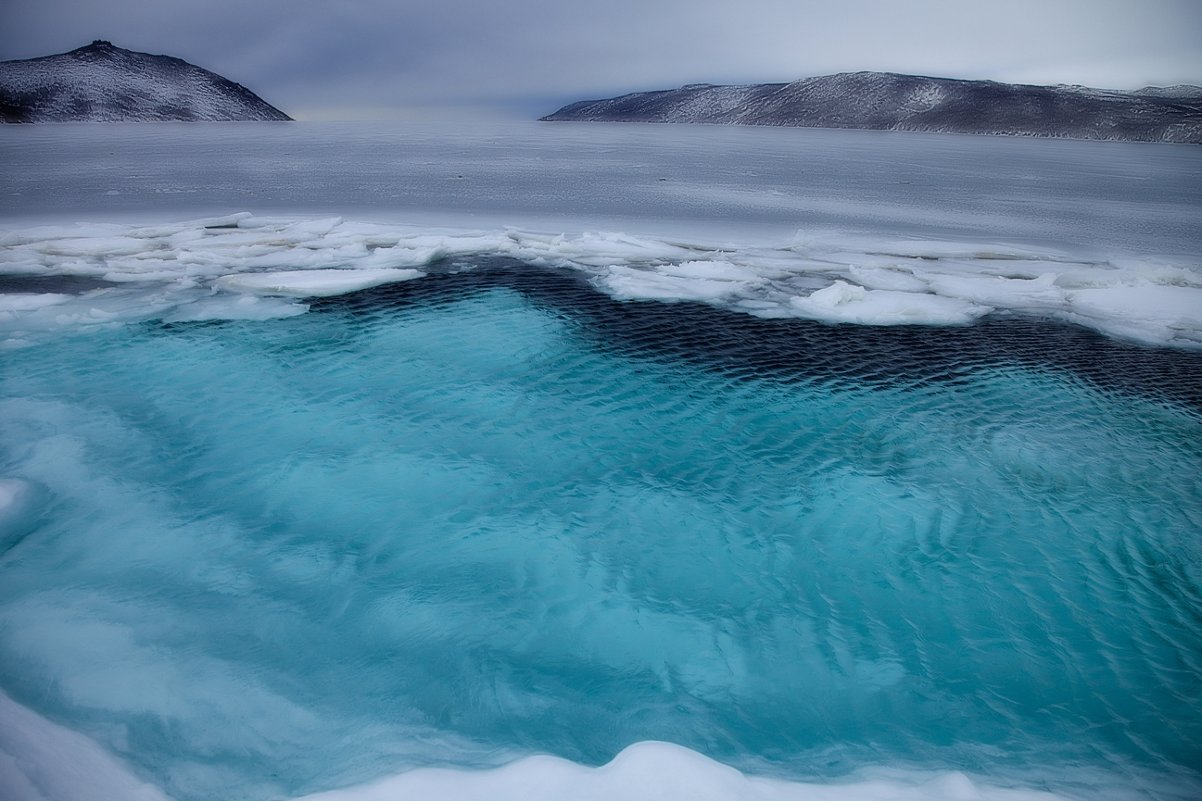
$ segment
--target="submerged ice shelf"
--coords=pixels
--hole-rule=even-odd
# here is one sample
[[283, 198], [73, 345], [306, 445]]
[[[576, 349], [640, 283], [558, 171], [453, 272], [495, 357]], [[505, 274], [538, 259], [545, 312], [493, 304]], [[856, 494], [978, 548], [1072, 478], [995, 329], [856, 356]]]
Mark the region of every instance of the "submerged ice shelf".
[[[536, 265], [582, 271], [599, 288], [617, 299], [702, 302], [768, 318], [797, 317], [834, 323], [944, 325], [969, 323], [992, 313], [1033, 315], [1084, 325], [1117, 337], [1161, 345], [1202, 348], [1202, 268], [1190, 259], [1116, 257], [1101, 262], [1057, 250], [985, 243], [806, 237], [783, 243], [689, 240], [611, 233], [544, 234], [519, 230], [431, 230], [408, 226], [349, 222], [342, 219], [270, 219], [243, 213], [224, 218], [155, 225], [103, 224], [37, 227], [0, 232], [0, 290], [15, 281], [0, 298], [0, 342], [12, 347], [64, 326], [92, 326], [136, 320], [260, 319], [304, 313], [304, 298], [328, 296], [421, 277], [424, 269], [461, 269], [459, 258], [505, 256]], [[53, 279], [91, 279], [99, 284], [77, 293], [58, 291], [70, 285]], [[12, 291], [36, 278], [51, 292]]]

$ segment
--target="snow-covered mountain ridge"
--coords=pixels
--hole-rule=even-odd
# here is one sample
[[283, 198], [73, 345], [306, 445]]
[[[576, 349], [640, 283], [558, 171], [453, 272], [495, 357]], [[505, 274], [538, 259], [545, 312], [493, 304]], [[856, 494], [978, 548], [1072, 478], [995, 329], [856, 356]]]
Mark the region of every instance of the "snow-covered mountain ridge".
[[1130, 93], [1077, 86], [1039, 86], [963, 80], [874, 72], [855, 72], [810, 78], [789, 83], [730, 86], [690, 84], [678, 89], [633, 93], [613, 98], [572, 103], [541, 119], [551, 121], [618, 121], [734, 124], [920, 131], [1100, 139], [1202, 143], [1202, 86], [1147, 87]]
[[0, 62], [0, 122], [127, 121], [247, 121], [290, 120], [288, 116], [241, 85], [177, 58], [133, 52], [99, 40], [70, 52], [38, 58]]

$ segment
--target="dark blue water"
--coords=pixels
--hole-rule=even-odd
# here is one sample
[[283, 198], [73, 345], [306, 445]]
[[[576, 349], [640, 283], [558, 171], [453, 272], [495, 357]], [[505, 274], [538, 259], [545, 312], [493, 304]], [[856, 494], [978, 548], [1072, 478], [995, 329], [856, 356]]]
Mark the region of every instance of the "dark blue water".
[[0, 560], [0, 683], [15, 699], [92, 736], [179, 799], [279, 797], [351, 783], [422, 764], [481, 765], [539, 752], [597, 765], [635, 741], [665, 739], [749, 770], [824, 781], [870, 764], [963, 770], [1083, 796], [1189, 798], [1202, 790], [1202, 427], [1198, 356], [1119, 344], [1080, 329], [1007, 319], [959, 329], [845, 327], [761, 320], [700, 306], [610, 301], [574, 278], [499, 261], [473, 274], [444, 276], [318, 303], [308, 315], [272, 321], [134, 325], [68, 336], [6, 353], [0, 363], [0, 475], [34, 481], [44, 493], [35, 520], [9, 526]]

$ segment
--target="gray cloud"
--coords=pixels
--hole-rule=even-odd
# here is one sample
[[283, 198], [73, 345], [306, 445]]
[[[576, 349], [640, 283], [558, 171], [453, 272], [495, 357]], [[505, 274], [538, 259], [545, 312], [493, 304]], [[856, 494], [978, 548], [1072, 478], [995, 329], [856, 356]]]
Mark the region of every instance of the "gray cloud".
[[67, 50], [101, 37], [131, 49], [173, 54], [242, 82], [279, 106], [302, 115], [375, 114], [424, 108], [504, 109], [523, 114], [549, 110], [560, 101], [693, 82], [780, 81], [845, 70], [876, 69], [960, 77], [1133, 88], [1146, 83], [1202, 82], [1202, 5], [1192, 0], [1011, 0], [1005, 4], [941, 0], [812, 2], [808, 0], [691, 0], [610, 0], [606, 4], [519, 0], [501, 3], [478, 0], [301, 2], [282, 0], [106, 0], [7, 0], [0, 21], [0, 58], [25, 58]]

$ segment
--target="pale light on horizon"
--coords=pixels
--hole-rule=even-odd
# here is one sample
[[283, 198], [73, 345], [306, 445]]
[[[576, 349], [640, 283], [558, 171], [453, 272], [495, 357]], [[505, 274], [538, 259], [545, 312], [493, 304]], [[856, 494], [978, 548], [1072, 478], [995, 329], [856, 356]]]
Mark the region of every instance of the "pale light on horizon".
[[563, 103], [694, 83], [737, 84], [785, 82], [832, 73], [869, 70], [954, 78], [1042, 84], [1079, 84], [1105, 89], [1130, 90], [1149, 85], [1202, 84], [1202, 4], [1193, 0], [1012, 0], [1008, 4], [933, 0], [846, 0], [838, 5], [814, 0], [751, 0], [737, 7], [715, 0], [610, 1], [606, 6], [519, 0], [500, 6], [480, 0], [394, 3], [383, 0], [349, 0], [334, 13], [324, 3], [214, 0], [147, 5], [140, 0], [8, 0], [0, 29], [0, 59], [28, 58], [71, 50], [99, 38], [131, 50], [176, 56], [239, 82], [294, 117], [305, 119], [393, 119], [433, 116], [531, 117], [552, 112]]

